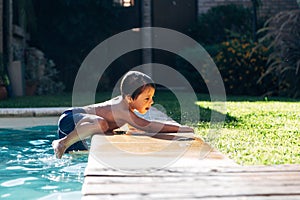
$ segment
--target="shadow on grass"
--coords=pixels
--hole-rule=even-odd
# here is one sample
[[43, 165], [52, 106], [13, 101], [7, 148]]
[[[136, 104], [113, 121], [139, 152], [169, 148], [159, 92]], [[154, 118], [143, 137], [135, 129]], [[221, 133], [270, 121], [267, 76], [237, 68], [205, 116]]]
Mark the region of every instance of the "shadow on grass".
[[[232, 116], [228, 113], [225, 114], [209, 108], [205, 108], [201, 106], [199, 106], [200, 111], [200, 115], [199, 117], [201, 122], [211, 122], [209, 121], [217, 122], [232, 123], [237, 123], [238, 121], [238, 119], [236, 117]], [[211, 119], [212, 114], [214, 117], [214, 119]]]
[[[180, 110], [173, 109], [172, 112], [167, 113], [169, 117], [170, 117], [179, 123], [184, 124], [198, 124], [217, 123], [224, 123], [224, 125], [237, 125], [239, 122], [238, 118], [237, 118], [233, 116], [228, 113], [225, 114], [217, 111], [210, 108], [199, 106], [199, 111], [199, 115], [197, 119], [190, 117], [194, 115], [190, 114], [191, 113], [181, 114]], [[198, 112], [196, 109], [195, 108], [195, 112]]]

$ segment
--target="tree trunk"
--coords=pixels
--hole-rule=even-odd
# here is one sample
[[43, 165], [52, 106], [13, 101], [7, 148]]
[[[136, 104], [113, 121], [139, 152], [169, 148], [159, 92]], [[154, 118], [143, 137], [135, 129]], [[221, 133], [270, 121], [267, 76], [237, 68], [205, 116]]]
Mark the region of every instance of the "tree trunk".
[[[142, 6], [141, 4], [142, 12], [141, 11], [142, 18], [142, 27], [151, 27], [152, 25], [152, 9], [151, 0], [142, 0]], [[150, 31], [149, 32], [147, 31], [148, 32], [143, 32], [142, 39], [142, 47], [149, 46], [151, 47], [152, 45], [152, 35]], [[143, 63], [146, 64], [146, 63], [151, 64], [152, 62], [152, 49], [144, 49], [143, 52]], [[143, 69], [144, 73], [150, 76], [152, 76], [152, 69], [151, 65], [149, 65]]]
[[252, 2], [253, 18], [252, 27], [253, 41], [256, 42], [257, 40], [257, 9], [258, 7], [260, 2], [258, 1], [260, 0], [254, 0], [250, 1]]
[[3, 0], [3, 44], [4, 62], [4, 66], [8, 68], [11, 66], [12, 60], [12, 37], [13, 37], [12, 30], [13, 17], [12, 0]]

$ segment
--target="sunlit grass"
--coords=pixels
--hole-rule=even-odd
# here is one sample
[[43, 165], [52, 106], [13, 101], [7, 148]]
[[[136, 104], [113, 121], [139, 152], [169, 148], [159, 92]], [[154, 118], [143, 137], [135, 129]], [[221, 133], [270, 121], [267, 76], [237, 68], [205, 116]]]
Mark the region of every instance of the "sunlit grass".
[[[262, 164], [266, 165], [279, 164], [300, 164], [300, 102], [290, 102], [260, 101], [254, 102], [240, 101], [236, 102], [230, 101], [226, 103], [228, 114], [236, 119], [236, 121], [224, 123], [223, 128], [219, 129], [213, 140], [208, 139], [212, 137], [208, 133], [208, 124], [199, 123], [197, 127], [197, 133], [202, 137], [213, 145], [222, 152], [240, 164], [247, 165], [254, 165]], [[209, 107], [211, 103], [206, 101], [202, 101], [197, 103], [202, 107]]]

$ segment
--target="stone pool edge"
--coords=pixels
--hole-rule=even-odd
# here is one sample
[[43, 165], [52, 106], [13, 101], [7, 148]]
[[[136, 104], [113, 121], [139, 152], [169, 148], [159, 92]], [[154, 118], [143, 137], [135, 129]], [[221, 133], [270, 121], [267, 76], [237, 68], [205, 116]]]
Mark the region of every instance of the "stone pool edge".
[[66, 107], [43, 107], [41, 108], [0, 108], [0, 128], [6, 128], [21, 129], [29, 127], [53, 125], [57, 125], [57, 123], [58, 119], [62, 112], [68, 108]]
[[63, 111], [67, 109], [67, 107], [45, 107], [41, 108], [1, 108], [0, 111], [0, 116], [1, 118], [6, 117], [45, 117], [56, 116], [60, 116]]

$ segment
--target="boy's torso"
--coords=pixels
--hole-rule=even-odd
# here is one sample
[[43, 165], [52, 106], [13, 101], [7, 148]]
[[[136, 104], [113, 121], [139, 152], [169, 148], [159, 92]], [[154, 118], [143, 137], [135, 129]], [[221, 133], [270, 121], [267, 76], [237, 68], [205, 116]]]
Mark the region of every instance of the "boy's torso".
[[115, 98], [105, 102], [91, 105], [83, 107], [85, 111], [89, 114], [96, 114], [96, 115], [101, 117], [106, 120], [109, 126], [109, 129], [112, 130], [120, 127], [124, 125], [125, 123], [121, 116], [124, 116], [124, 112], [129, 112], [129, 109], [125, 110], [124, 106], [122, 106], [121, 102], [122, 98], [118, 97]]

